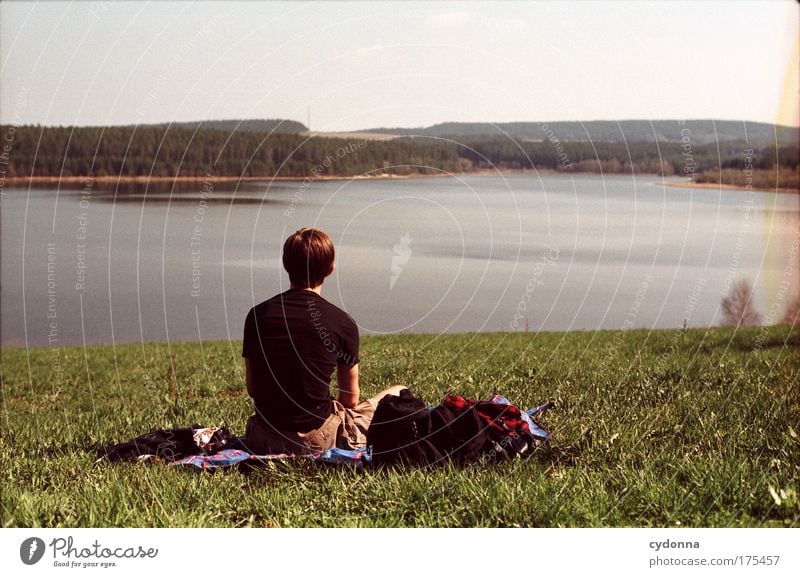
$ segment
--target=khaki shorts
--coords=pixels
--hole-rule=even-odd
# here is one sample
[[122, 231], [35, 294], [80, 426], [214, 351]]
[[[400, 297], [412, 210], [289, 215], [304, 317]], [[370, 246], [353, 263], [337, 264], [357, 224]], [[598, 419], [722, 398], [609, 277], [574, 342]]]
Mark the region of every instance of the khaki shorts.
[[332, 413], [318, 429], [302, 433], [272, 429], [257, 415], [252, 415], [248, 420], [244, 441], [249, 452], [260, 455], [265, 454], [320, 452], [334, 447], [345, 449], [362, 449], [366, 447], [366, 435], [376, 407], [373, 403], [367, 400], [361, 402], [354, 408], [346, 408], [334, 399]]

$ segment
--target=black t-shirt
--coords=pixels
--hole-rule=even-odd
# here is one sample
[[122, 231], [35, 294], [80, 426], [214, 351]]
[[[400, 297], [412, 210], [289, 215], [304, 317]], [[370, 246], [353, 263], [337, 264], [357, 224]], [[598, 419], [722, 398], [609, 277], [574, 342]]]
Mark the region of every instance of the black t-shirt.
[[358, 363], [359, 338], [357, 325], [349, 315], [314, 292], [293, 288], [261, 303], [249, 311], [245, 323], [242, 355], [250, 360], [254, 385], [254, 400], [257, 413], [268, 423], [279, 430], [303, 432], [318, 428], [333, 411], [329, 387], [336, 364], [352, 366]]

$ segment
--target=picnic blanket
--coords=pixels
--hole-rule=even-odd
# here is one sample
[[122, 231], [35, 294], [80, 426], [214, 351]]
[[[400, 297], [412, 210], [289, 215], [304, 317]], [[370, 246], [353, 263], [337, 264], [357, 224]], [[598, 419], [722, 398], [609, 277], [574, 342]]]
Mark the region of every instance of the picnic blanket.
[[[279, 454], [261, 455], [251, 454], [243, 449], [221, 449], [213, 454], [200, 454], [192, 455], [170, 462], [174, 466], [187, 466], [203, 470], [245, 465], [257, 466], [272, 461], [279, 461], [291, 459], [307, 459], [321, 463], [344, 464], [359, 468], [372, 463], [372, 457], [370, 448], [351, 450], [334, 448], [321, 452], [293, 455], [283, 453]], [[514, 433], [525, 431], [543, 443], [550, 438], [550, 434], [536, 423], [534, 419], [553, 407], [553, 403], [549, 401], [526, 411], [520, 411], [518, 416], [522, 424], [514, 429]], [[495, 395], [487, 401], [479, 402], [485, 409], [487, 405], [496, 405], [500, 413], [506, 412], [508, 407], [515, 407], [504, 395]], [[481, 415], [493, 428], [508, 427], [508, 420], [501, 421], [489, 411], [484, 410]]]
[[371, 455], [369, 450], [350, 450], [334, 448], [325, 451], [308, 454], [284, 454], [256, 455], [240, 449], [224, 449], [212, 455], [193, 455], [171, 462], [172, 466], [188, 466], [200, 469], [211, 469], [229, 467], [242, 464], [255, 466], [272, 461], [281, 461], [291, 459], [307, 459], [323, 463], [349, 464], [356, 467], [360, 467], [371, 462]]

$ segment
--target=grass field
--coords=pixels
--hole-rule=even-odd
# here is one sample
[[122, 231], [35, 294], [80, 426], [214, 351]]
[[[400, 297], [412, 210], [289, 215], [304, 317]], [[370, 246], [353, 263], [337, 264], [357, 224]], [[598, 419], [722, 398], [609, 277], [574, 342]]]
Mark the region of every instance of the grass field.
[[362, 392], [365, 397], [391, 384], [408, 384], [430, 404], [438, 403], [447, 391], [482, 398], [499, 391], [523, 407], [553, 399], [557, 405], [542, 422], [554, 434], [551, 444], [527, 459], [464, 469], [449, 467], [408, 471], [366, 471], [294, 461], [246, 474], [233, 470], [205, 474], [158, 464], [113, 464], [95, 461], [94, 445], [123, 441], [154, 428], [225, 424], [239, 435], [252, 408], [244, 391], [239, 342], [153, 344], [2, 351], [3, 424], [0, 439], [3, 526], [578, 526], [800, 526], [800, 383], [800, 330], [784, 328], [531, 334], [410, 335], [362, 338]]

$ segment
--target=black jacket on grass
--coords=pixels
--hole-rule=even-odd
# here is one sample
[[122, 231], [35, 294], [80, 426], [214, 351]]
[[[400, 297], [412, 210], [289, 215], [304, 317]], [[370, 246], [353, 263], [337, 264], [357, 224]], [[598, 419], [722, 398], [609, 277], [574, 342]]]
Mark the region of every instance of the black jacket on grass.
[[229, 431], [225, 428], [215, 429], [208, 429], [210, 434], [205, 441], [197, 433], [206, 429], [198, 425], [190, 428], [164, 429], [155, 430], [126, 442], [102, 448], [100, 454], [112, 461], [135, 461], [147, 456], [157, 457], [169, 461], [176, 460], [190, 455], [201, 454], [211, 454], [225, 447], [230, 437]]

